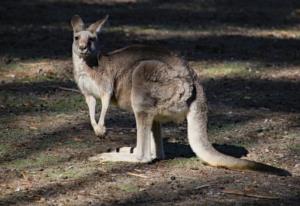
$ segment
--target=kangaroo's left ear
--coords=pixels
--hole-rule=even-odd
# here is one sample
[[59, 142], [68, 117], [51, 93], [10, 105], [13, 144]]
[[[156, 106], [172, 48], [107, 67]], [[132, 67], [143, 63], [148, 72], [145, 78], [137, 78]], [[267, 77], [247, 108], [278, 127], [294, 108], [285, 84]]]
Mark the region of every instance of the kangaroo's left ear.
[[109, 16], [110, 15], [106, 15], [103, 19], [97, 21], [89, 26], [88, 29], [90, 31], [93, 33], [99, 34], [99, 33], [101, 30], [104, 24], [107, 20]]
[[74, 32], [78, 32], [83, 30], [84, 28], [84, 23], [80, 16], [78, 15], [74, 15], [71, 20], [71, 24]]

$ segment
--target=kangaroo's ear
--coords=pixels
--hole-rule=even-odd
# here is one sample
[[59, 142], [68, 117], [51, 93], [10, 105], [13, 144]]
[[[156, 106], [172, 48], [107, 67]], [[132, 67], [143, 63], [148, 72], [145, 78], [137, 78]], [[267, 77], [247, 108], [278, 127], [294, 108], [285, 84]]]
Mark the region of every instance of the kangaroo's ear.
[[107, 20], [109, 16], [110, 15], [106, 15], [103, 19], [97, 21], [89, 26], [88, 30], [92, 32], [92, 33], [99, 34], [100, 31], [104, 24]]
[[74, 32], [78, 32], [83, 30], [84, 28], [84, 23], [80, 16], [78, 15], [74, 15], [71, 20], [71, 24]]

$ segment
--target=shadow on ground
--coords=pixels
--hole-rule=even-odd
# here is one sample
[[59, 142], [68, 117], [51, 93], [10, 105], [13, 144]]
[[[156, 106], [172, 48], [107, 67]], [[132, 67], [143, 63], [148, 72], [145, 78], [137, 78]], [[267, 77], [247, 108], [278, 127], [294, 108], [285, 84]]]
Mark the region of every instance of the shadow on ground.
[[[277, 112], [293, 112], [295, 113], [300, 112], [300, 96], [296, 94], [300, 87], [300, 82], [295, 82], [280, 80], [249, 79], [233, 78], [226, 78], [216, 79], [209, 80], [204, 84], [209, 103], [209, 105], [214, 104], [221, 104], [236, 109], [262, 109]], [[9, 83], [0, 85], [0, 91], [3, 95], [0, 99], [5, 107], [6, 103], [5, 93], [13, 92], [16, 98], [20, 97], [25, 94], [39, 95], [43, 93], [51, 94], [60, 91], [59, 87], [72, 87], [76, 88], [74, 82], [66, 82], [54, 81], [46, 82], [24, 83]], [[6, 106], [10, 108], [2, 107], [0, 109], [0, 114], [4, 115], [10, 113], [19, 114], [28, 112], [32, 112], [36, 111], [28, 106], [14, 108], [6, 104]]]
[[[208, 0], [202, 1], [193, 0], [184, 2], [178, 1], [142, 1], [117, 3], [113, 1], [69, 1], [29, 1], [21, 0], [17, 2], [5, 0], [0, 4], [0, 21], [1, 25], [0, 32], [0, 56], [7, 58], [35, 59], [40, 58], [70, 58], [71, 52], [72, 33], [69, 24], [71, 16], [77, 13], [81, 15], [88, 21], [94, 21], [106, 14], [110, 14], [110, 23], [111, 27], [130, 26], [138, 26], [142, 30], [148, 28], [165, 28], [179, 31], [186, 30], [197, 31], [206, 30], [212, 27], [216, 28], [229, 26], [260, 29], [267, 28], [284, 28], [297, 25], [300, 21], [297, 12], [300, 5], [299, 1], [293, 0], [283, 1], [277, 0], [241, 2], [237, 0], [213, 1]], [[238, 60], [258, 60], [264, 62], [292, 63], [299, 64], [299, 54], [298, 49], [300, 45], [299, 41], [295, 39], [281, 39], [273, 37], [262, 38], [233, 35], [219, 36], [211, 36], [195, 39], [187, 39], [177, 38], [160, 40], [159, 43], [184, 53], [190, 59], [213, 59], [228, 60], [232, 58]], [[107, 51], [133, 43], [154, 43], [138, 36], [127, 35], [124, 31], [111, 30], [103, 33], [103, 38]]]
[[[168, 159], [176, 158], [181, 157], [189, 158], [191, 157], [195, 157], [195, 153], [192, 151], [190, 146], [185, 144], [175, 143], [168, 142], [164, 142], [164, 145], [167, 158]], [[247, 156], [248, 152], [244, 147], [232, 145], [222, 144], [213, 144], [214, 148], [220, 152], [234, 157], [240, 158], [244, 156]]]

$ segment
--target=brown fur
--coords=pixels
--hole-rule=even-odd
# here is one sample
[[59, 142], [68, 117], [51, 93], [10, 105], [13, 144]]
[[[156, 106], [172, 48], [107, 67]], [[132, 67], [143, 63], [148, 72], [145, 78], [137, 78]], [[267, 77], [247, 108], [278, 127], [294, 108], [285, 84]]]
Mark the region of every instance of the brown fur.
[[[193, 150], [200, 159], [212, 166], [219, 167], [242, 170], [246, 169], [267, 172], [282, 175], [290, 175], [287, 171], [259, 163], [247, 160], [239, 159], [220, 153], [214, 149], [208, 140], [207, 133], [207, 108], [205, 94], [196, 74], [180, 56], [164, 48], [140, 45], [133, 45], [110, 53], [105, 55], [100, 55], [98, 59], [95, 58], [99, 53], [94, 37], [97, 36], [107, 18], [96, 22], [91, 26], [96, 33], [86, 30], [78, 31], [78, 27], [82, 27], [80, 19], [76, 15], [72, 21], [74, 32], [73, 52], [74, 74], [75, 80], [86, 99], [89, 109], [92, 125], [97, 135], [103, 135], [105, 132], [104, 120], [108, 106], [113, 99], [120, 108], [133, 112], [135, 116], [137, 127], [137, 145], [132, 154], [127, 147], [121, 148], [120, 150], [108, 153], [103, 153], [91, 159], [99, 159], [107, 161], [149, 162], [156, 158], [163, 159], [164, 155], [160, 133], [160, 126], [159, 122], [168, 121], [172, 121], [179, 122], [187, 118], [188, 126], [188, 139]], [[101, 116], [98, 124], [95, 120], [95, 106], [97, 98], [101, 99], [102, 103]], [[97, 60], [97, 67], [92, 67], [93, 58]]]

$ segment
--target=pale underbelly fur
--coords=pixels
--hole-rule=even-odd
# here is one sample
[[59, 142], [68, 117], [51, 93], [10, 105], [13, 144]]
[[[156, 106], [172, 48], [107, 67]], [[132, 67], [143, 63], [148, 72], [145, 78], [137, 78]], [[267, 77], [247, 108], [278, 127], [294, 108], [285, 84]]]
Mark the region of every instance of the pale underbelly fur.
[[101, 95], [101, 90], [100, 88], [94, 80], [87, 76], [80, 76], [78, 80], [78, 86], [82, 92], [84, 94], [91, 95], [95, 97], [100, 99]]

